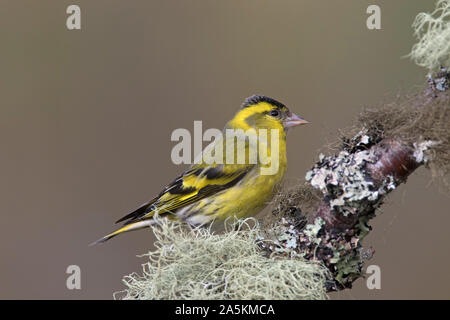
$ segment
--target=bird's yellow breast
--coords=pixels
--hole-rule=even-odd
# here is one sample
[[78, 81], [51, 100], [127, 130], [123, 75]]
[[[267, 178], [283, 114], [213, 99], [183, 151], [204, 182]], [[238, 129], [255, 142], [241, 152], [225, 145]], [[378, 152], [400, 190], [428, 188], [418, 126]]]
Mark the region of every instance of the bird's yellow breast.
[[255, 215], [269, 203], [282, 180], [287, 169], [286, 148], [285, 136], [279, 137], [278, 163], [278, 169], [276, 173], [269, 175], [261, 174], [261, 169], [264, 165], [260, 164], [256, 166], [237, 185], [215, 195], [199, 201], [189, 208], [189, 212], [195, 213], [190, 215], [187, 221], [193, 224], [202, 224], [217, 219], [223, 220], [229, 217], [241, 218]]

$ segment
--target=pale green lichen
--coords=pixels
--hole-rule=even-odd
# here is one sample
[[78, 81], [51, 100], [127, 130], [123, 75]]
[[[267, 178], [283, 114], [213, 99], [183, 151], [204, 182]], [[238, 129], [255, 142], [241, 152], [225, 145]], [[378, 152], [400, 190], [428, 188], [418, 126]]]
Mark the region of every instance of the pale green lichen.
[[439, 70], [441, 66], [450, 67], [450, 0], [439, 0], [436, 4], [436, 9], [431, 13], [418, 13], [412, 26], [414, 30], [414, 34], [419, 41], [412, 47], [412, 51], [409, 55], [417, 65], [427, 68], [431, 72], [435, 72]]
[[299, 258], [294, 259], [283, 256], [267, 256], [259, 244], [263, 241], [259, 224], [253, 219], [238, 221], [235, 226], [221, 234], [215, 234], [208, 228], [191, 228], [178, 223], [165, 220], [152, 228], [158, 241], [154, 242], [157, 249], [145, 255], [150, 260], [143, 265], [143, 274], [134, 273], [122, 279], [128, 289], [116, 294], [116, 298], [127, 299], [326, 299], [325, 283], [328, 270], [319, 264]]
[[424, 141], [419, 142], [415, 142], [413, 143], [414, 149], [414, 156], [417, 162], [422, 163], [427, 163], [429, 160], [429, 158], [425, 151], [441, 142], [439, 142], [427, 140]]
[[312, 243], [320, 244], [321, 240], [322, 239], [318, 238], [318, 234], [325, 222], [322, 218], [318, 217], [314, 220], [314, 222], [315, 223], [306, 225], [305, 229], [303, 233], [310, 238]]
[[[375, 161], [376, 157], [372, 150], [361, 150], [357, 152], [351, 152], [348, 150], [344, 150], [335, 156], [325, 157], [321, 156], [315, 167], [308, 173], [306, 177], [310, 182], [312, 186], [319, 190], [330, 198], [330, 207], [340, 212], [345, 216], [359, 212], [361, 205], [366, 203], [374, 203], [378, 201], [382, 195], [386, 193], [386, 185], [382, 184], [376, 189], [372, 180], [367, 178], [367, 174], [365, 170], [366, 165]], [[367, 130], [363, 130], [354, 137], [356, 148], [369, 148], [374, 143], [367, 134]]]

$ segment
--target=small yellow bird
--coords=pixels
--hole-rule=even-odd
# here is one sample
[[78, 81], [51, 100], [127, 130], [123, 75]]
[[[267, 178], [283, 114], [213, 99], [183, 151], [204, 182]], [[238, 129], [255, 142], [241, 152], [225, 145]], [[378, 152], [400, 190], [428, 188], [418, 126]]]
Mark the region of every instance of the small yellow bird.
[[[260, 95], [253, 95], [245, 100], [241, 108], [233, 118], [225, 125], [223, 139], [218, 139], [204, 150], [202, 154], [209, 152], [209, 159], [214, 158], [212, 162], [204, 159], [194, 164], [190, 168], [168, 185], [164, 189], [159, 195], [129, 214], [120, 219], [116, 223], [125, 221], [124, 226], [91, 244], [104, 242], [121, 233], [148, 227], [155, 223], [154, 215], [183, 221], [193, 225], [203, 225], [214, 220], [223, 220], [229, 217], [240, 218], [255, 215], [270, 202], [287, 169], [286, 148], [286, 133], [289, 128], [304, 124], [309, 122], [293, 113], [283, 104], [271, 98]], [[231, 143], [233, 149], [227, 149]], [[257, 159], [251, 156], [257, 154]], [[230, 137], [229, 132], [235, 133]]]

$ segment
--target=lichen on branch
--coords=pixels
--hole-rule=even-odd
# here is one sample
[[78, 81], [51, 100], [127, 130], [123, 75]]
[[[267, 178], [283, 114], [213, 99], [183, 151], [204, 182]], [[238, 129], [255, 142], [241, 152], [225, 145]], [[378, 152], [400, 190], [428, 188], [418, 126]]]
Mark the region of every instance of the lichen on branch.
[[[289, 248], [306, 259], [313, 261], [321, 261], [329, 270], [332, 276], [326, 284], [329, 291], [351, 288], [353, 282], [361, 276], [364, 260], [371, 257], [373, 253], [372, 249], [364, 250], [361, 242], [371, 229], [369, 223], [389, 193], [396, 189], [399, 184], [406, 182], [407, 177], [422, 164], [432, 168], [435, 176], [444, 181], [450, 170], [450, 98], [447, 92], [441, 93], [436, 97], [430, 98], [426, 91], [400, 98], [396, 102], [363, 112], [354, 128], [349, 129], [346, 136], [342, 137], [338, 153], [327, 156], [321, 154], [318, 161], [306, 175], [307, 183], [296, 187], [278, 197], [273, 219], [265, 230], [284, 230], [285, 235], [289, 232], [292, 236], [285, 241], [281, 236], [282, 232], [275, 234], [271, 231], [267, 231], [267, 238], [274, 239], [282, 247]], [[295, 242], [295, 248], [287, 245]], [[305, 194], [316, 194], [305, 198]]]
[[414, 34], [418, 40], [418, 41], [413, 47], [409, 56], [414, 60], [417, 65], [427, 68], [431, 72], [437, 72], [441, 66], [450, 66], [450, 0], [439, 0], [436, 4], [436, 9], [431, 13], [423, 13], [418, 14], [412, 26], [414, 30]]
[[157, 238], [156, 249], [143, 257], [147, 257], [148, 261], [143, 266], [143, 275], [134, 273], [125, 277], [123, 281], [127, 288], [123, 291], [116, 294], [116, 298], [125, 299], [309, 299], [326, 299], [325, 283], [328, 271], [321, 264], [303, 259], [293, 259], [282, 257], [274, 258], [262, 253], [261, 246], [269, 246], [269, 242], [260, 238], [260, 225], [254, 218], [234, 222], [223, 234], [213, 233], [210, 228], [193, 228], [180, 223], [164, 219], [157, 225], [152, 228]]

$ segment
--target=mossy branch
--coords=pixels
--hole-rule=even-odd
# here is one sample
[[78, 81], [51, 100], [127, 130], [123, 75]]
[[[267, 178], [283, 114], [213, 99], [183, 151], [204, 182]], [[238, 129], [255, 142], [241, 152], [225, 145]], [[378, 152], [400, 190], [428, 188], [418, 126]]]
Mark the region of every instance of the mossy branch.
[[[327, 283], [327, 291], [333, 291], [351, 287], [353, 282], [361, 276], [364, 259], [372, 255], [371, 250], [364, 251], [361, 242], [371, 229], [367, 222], [373, 218], [387, 195], [407, 180], [408, 176], [420, 166], [425, 165], [432, 168], [434, 176], [442, 178], [443, 182], [450, 169], [450, 95], [446, 92], [437, 92], [431, 86], [428, 90], [402, 99], [386, 106], [365, 112], [361, 115], [359, 124], [355, 126], [359, 131], [350, 139], [343, 136], [339, 153], [328, 157], [321, 155], [319, 160], [306, 176], [308, 182], [295, 188], [290, 192], [279, 196], [277, 208], [274, 212], [276, 218], [264, 229], [269, 230], [275, 226], [279, 229], [279, 217], [283, 217], [283, 226], [285, 230], [295, 229], [294, 234], [296, 245], [294, 250], [307, 260], [322, 262], [332, 274]], [[279, 235], [268, 232], [268, 237], [277, 240]], [[306, 222], [299, 226], [299, 219]], [[277, 241], [283, 246], [283, 241]]]

